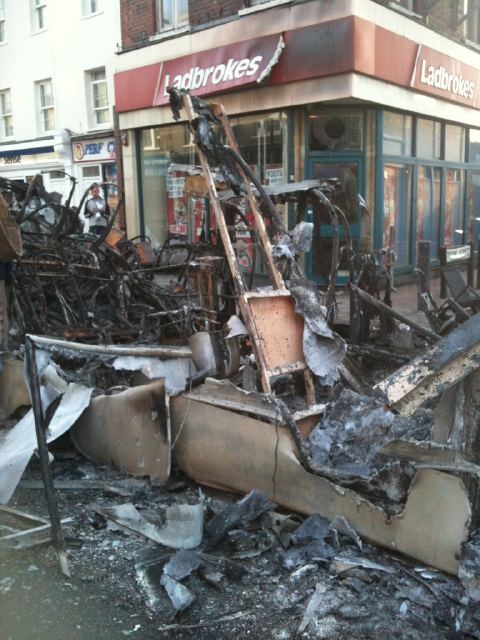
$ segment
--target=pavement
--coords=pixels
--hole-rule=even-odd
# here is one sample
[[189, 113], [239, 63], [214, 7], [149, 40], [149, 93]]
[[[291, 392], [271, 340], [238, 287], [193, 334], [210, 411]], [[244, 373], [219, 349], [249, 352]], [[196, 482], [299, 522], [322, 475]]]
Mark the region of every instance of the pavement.
[[[417, 290], [416, 281], [410, 283], [397, 286], [392, 294], [392, 305], [395, 310], [403, 314], [415, 322], [426, 328], [430, 328], [425, 315], [422, 311], [417, 310]], [[342, 288], [337, 294], [337, 306], [336, 321], [340, 323], [349, 322], [349, 295], [346, 288]], [[436, 301], [440, 304], [444, 301], [440, 298], [440, 277], [435, 277], [430, 282], [430, 289], [433, 296]], [[381, 291], [381, 297], [383, 297], [383, 291]], [[474, 281], [476, 283], [476, 275]]]

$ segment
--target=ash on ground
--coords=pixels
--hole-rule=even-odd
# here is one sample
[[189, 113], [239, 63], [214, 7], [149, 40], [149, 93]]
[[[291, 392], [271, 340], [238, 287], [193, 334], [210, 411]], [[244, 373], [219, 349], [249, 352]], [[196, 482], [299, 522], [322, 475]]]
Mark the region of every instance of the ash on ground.
[[[390, 637], [418, 639], [445, 638], [480, 638], [480, 612], [457, 579], [379, 550], [361, 541], [345, 520], [338, 517], [332, 524], [317, 515], [306, 519], [280, 510], [263, 496], [255, 492], [244, 498], [203, 488], [182, 476], [174, 476], [166, 487], [127, 476], [89, 462], [77, 454], [63, 452], [53, 466], [62, 517], [73, 517], [72, 524], [65, 525], [72, 577], [66, 580], [59, 572], [55, 551], [48, 545], [19, 550], [0, 550], [0, 613], [2, 640], [86, 639], [155, 638], [275, 638], [383, 639]], [[151, 542], [139, 535], [123, 533], [93, 510], [92, 505], [111, 509], [130, 502], [146, 520], [155, 525], [163, 523], [168, 505], [196, 504], [202, 499], [206, 524], [203, 542], [197, 549], [182, 552]], [[47, 515], [37, 462], [33, 461], [12, 500], [12, 507], [41, 516]], [[172, 602], [167, 586], [177, 599]]]

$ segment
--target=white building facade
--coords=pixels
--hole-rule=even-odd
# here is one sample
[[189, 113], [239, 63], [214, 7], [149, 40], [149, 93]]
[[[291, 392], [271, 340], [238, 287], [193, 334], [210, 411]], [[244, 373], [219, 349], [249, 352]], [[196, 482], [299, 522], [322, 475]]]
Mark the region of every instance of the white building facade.
[[0, 0], [0, 177], [23, 180], [43, 171], [46, 190], [68, 194], [70, 182], [63, 172], [74, 176], [78, 181], [73, 202], [78, 203], [82, 194], [91, 182], [116, 180], [116, 153], [113, 132], [113, 76], [120, 30], [118, 0]]

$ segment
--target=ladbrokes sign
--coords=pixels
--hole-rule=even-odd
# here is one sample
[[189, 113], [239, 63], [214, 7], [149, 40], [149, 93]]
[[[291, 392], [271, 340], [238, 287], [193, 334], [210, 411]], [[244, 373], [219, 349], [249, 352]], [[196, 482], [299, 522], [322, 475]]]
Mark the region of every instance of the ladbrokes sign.
[[410, 86], [422, 91], [430, 93], [471, 106], [476, 106], [478, 98], [479, 71], [474, 68], [462, 63], [443, 54], [419, 44]]
[[194, 54], [144, 67], [139, 70], [120, 72], [115, 75], [116, 107], [119, 112], [154, 106], [161, 106], [168, 103], [169, 98], [166, 90], [170, 86], [194, 91], [196, 95], [205, 95], [227, 91], [240, 87], [259, 84], [268, 78], [271, 71], [279, 59], [285, 45], [282, 35], [277, 34], [240, 42], [227, 46], [195, 53]]
[[236, 87], [252, 83], [259, 83], [267, 78], [273, 66], [278, 60], [284, 46], [283, 37], [279, 34], [258, 39], [240, 42], [230, 46], [209, 50], [174, 60], [165, 62], [160, 65], [156, 94], [154, 100], [154, 106], [166, 104], [169, 99], [167, 88], [171, 86], [181, 89], [192, 90], [197, 95], [204, 95], [229, 90]]

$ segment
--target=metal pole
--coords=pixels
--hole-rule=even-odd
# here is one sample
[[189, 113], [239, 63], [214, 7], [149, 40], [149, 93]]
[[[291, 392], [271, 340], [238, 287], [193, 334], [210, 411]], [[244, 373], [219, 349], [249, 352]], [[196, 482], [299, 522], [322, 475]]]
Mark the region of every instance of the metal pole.
[[[417, 244], [417, 267], [424, 273], [428, 286], [430, 283], [431, 276], [430, 267], [430, 259], [431, 245], [430, 241], [419, 241]], [[421, 295], [419, 288], [417, 288], [417, 310], [422, 311], [423, 307]]]
[[434, 340], [439, 340], [441, 336], [423, 327], [406, 316], [396, 311], [368, 293], [352, 283], [350, 285], [351, 290], [359, 296], [364, 301], [398, 320], [411, 327], [419, 334]]
[[480, 287], [480, 236], [478, 242], [477, 261], [477, 275], [476, 288], [479, 289]]
[[474, 287], [474, 245], [473, 241], [469, 242], [470, 250], [470, 256], [467, 262], [467, 282], [470, 287]]
[[132, 347], [112, 345], [94, 345], [78, 343], [44, 336], [28, 335], [27, 337], [32, 340], [35, 344], [41, 346], [46, 349], [61, 349], [105, 355], [120, 356], [155, 357], [166, 359], [175, 358], [192, 358], [192, 352], [189, 347], [160, 346], [156, 347], [142, 347], [138, 346]]
[[63, 574], [70, 577], [64, 534], [62, 529], [50, 466], [46, 435], [48, 425], [45, 420], [41, 402], [40, 384], [35, 354], [35, 345], [30, 336], [25, 337], [26, 362], [35, 426], [42, 476], [50, 519], [53, 542], [59, 559], [61, 569]]

